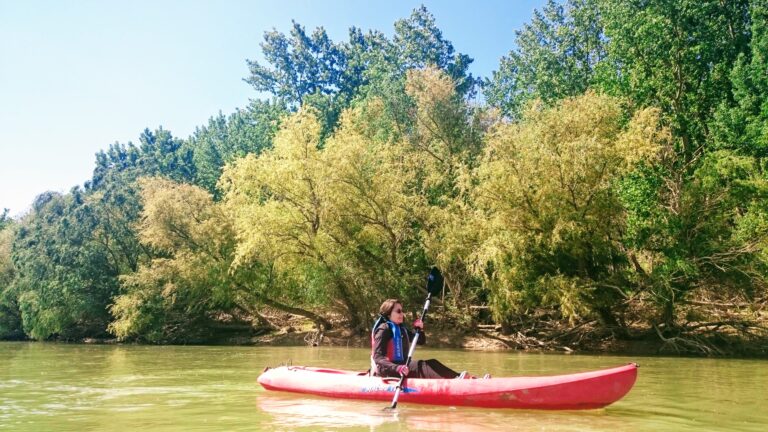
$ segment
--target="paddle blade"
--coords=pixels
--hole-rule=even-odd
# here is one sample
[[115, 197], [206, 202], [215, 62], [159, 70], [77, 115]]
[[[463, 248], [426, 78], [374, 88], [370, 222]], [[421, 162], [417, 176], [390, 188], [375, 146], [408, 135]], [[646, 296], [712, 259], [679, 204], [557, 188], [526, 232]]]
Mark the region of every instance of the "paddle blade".
[[430, 271], [427, 277], [427, 290], [431, 295], [435, 296], [439, 294], [443, 288], [444, 282], [442, 275], [437, 267], [433, 267]]

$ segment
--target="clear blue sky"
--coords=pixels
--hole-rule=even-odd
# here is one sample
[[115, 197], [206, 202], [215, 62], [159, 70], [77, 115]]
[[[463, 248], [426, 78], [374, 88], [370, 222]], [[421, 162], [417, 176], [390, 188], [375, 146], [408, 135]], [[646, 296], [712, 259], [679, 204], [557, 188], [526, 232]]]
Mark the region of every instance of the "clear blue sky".
[[274, 28], [287, 33], [293, 19], [311, 29], [322, 25], [335, 41], [347, 38], [347, 28], [378, 29], [391, 36], [395, 20], [406, 17], [422, 3], [432, 12], [445, 38], [453, 42], [455, 49], [474, 58], [472, 73], [488, 77], [514, 45], [514, 31], [530, 20], [534, 8], [541, 8], [546, 0], [451, 1], [318, 1], [302, 0], [260, 1], [134, 0], [130, 1], [80, 0], [64, 1], [0, 0], [0, 209], [9, 208], [14, 216], [26, 211], [36, 195], [47, 190], [65, 192], [91, 177], [96, 152], [114, 142], [137, 141], [142, 129], [161, 126], [183, 139], [221, 110], [226, 115], [260, 96], [242, 80], [248, 73], [246, 59], [261, 59], [260, 44], [264, 32]]

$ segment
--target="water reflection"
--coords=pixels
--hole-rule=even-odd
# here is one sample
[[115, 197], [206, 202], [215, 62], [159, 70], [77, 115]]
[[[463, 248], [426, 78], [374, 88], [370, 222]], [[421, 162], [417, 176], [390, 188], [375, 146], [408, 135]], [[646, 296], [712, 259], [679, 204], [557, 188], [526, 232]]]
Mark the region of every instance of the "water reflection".
[[632, 430], [631, 423], [607, 410], [558, 412], [480, 409], [401, 404], [395, 412], [386, 410], [387, 403], [379, 402], [329, 399], [281, 393], [266, 392], [259, 394], [256, 403], [259, 410], [270, 415], [269, 425], [279, 430], [293, 430], [297, 428], [311, 430], [330, 428], [334, 429], [403, 430], [421, 431], [476, 432], [491, 430], [535, 430], [545, 429], [582, 431], [597, 430]]
[[372, 403], [303, 397], [279, 394], [260, 394], [257, 399], [257, 406], [259, 410], [271, 415], [273, 425], [290, 428], [301, 427], [338, 427], [342, 428], [361, 427], [375, 427], [398, 421], [397, 416], [382, 409], [386, 405]]

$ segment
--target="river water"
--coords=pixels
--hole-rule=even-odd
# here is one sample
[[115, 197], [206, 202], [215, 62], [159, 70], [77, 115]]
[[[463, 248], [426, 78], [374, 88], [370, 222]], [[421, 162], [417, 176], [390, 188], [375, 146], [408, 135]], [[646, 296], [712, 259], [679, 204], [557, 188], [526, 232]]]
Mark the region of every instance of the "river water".
[[0, 342], [0, 431], [221, 431], [228, 430], [289, 431], [342, 430], [391, 431], [559, 430], [574, 431], [763, 431], [768, 430], [768, 361], [538, 354], [417, 349], [417, 358], [438, 358], [457, 369], [466, 369], [475, 374], [490, 373], [495, 376], [560, 374], [614, 366], [633, 361], [640, 364], [638, 380], [632, 391], [621, 401], [600, 410], [559, 412], [480, 409], [401, 404], [395, 413], [385, 411], [383, 403], [329, 399], [265, 391], [255, 381], [264, 367], [286, 363], [360, 370], [367, 369], [369, 351], [362, 349], [291, 347], [244, 347], [88, 345]]

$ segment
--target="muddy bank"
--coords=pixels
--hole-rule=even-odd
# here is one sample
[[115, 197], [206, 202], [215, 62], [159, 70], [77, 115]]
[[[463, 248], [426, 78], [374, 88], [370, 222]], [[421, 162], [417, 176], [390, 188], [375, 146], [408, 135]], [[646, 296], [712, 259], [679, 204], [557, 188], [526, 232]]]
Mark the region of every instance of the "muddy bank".
[[[630, 339], [621, 339], [610, 334], [590, 333], [586, 332], [572, 334], [579, 341], [561, 341], [544, 336], [537, 338], [520, 334], [505, 335], [494, 329], [479, 329], [471, 331], [460, 331], [448, 329], [434, 329], [427, 332], [429, 347], [489, 351], [516, 350], [530, 352], [547, 352], [654, 356], [661, 355], [768, 358], [768, 340], [746, 340], [725, 334], [719, 334], [702, 338], [662, 338], [650, 331], [637, 334]], [[340, 330], [321, 333], [314, 331], [297, 331], [282, 329], [273, 333], [233, 342], [250, 345], [283, 346], [325, 346], [370, 348], [370, 338], [366, 335], [358, 335], [348, 331]]]
[[[768, 358], [768, 332], [762, 322], [747, 328], [735, 321], [720, 321], [712, 325], [686, 323], [685, 327], [673, 329], [634, 327], [612, 331], [600, 326], [594, 320], [573, 324], [559, 320], [532, 317], [528, 321], [519, 323], [518, 327], [503, 333], [501, 325], [477, 324], [463, 327], [456, 322], [449, 325], [450, 319], [441, 319], [439, 325], [427, 325], [428, 347], [490, 351], [513, 350], [529, 352], [574, 353], [655, 356], [694, 356], [746, 358]], [[347, 330], [342, 320], [335, 320], [331, 330], [321, 332], [305, 318], [288, 314], [271, 315], [271, 327], [254, 327], [252, 322], [201, 327], [198, 332], [186, 332], [183, 338], [153, 342], [159, 345], [222, 345], [245, 346], [317, 346], [370, 348], [369, 334]], [[58, 341], [97, 344], [132, 343], [148, 343], [141, 340], [120, 342], [112, 337]]]
[[[481, 329], [470, 331], [461, 331], [445, 329], [434, 329], [428, 332], [428, 347], [485, 351], [497, 351], [512, 350], [528, 352], [544, 352], [574, 354], [598, 354], [656, 356], [689, 356], [729, 358], [759, 358], [768, 359], [768, 340], [756, 341], [720, 334], [703, 338], [676, 339], [672, 338], [662, 339], [650, 332], [628, 339], [622, 339], [609, 335], [590, 334], [584, 337], [578, 342], [562, 343], [556, 340], [543, 338], [539, 339], [521, 334], [505, 335], [498, 331]], [[201, 345], [234, 346], [306, 346], [370, 348], [370, 338], [366, 335], [359, 335], [347, 330], [335, 330], [321, 333], [314, 330], [298, 330], [292, 327], [288, 327], [257, 335], [241, 333], [233, 335], [229, 332], [209, 334], [203, 337], [157, 343], [151, 345]], [[81, 340], [52, 340], [56, 342], [94, 344], [145, 344], [140, 341], [119, 341], [114, 338], [88, 338]]]

